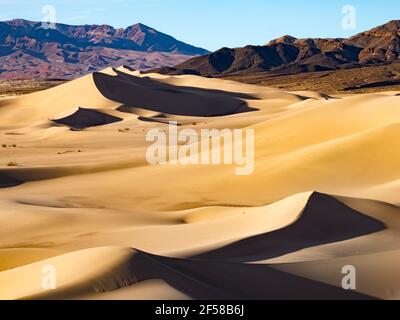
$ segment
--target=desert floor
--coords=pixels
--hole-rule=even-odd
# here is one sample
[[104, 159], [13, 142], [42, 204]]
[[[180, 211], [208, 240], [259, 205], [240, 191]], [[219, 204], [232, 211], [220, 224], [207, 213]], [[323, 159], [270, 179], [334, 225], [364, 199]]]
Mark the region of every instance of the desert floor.
[[[309, 91], [293, 92], [224, 80], [187, 76], [143, 75], [121, 68], [89, 75], [44, 91], [0, 99], [0, 299], [359, 299], [400, 299], [400, 147], [400, 92], [392, 92], [334, 96]], [[255, 129], [254, 173], [246, 176], [235, 175], [234, 165], [149, 165], [146, 159], [146, 133], [153, 128], [167, 129], [167, 121], [177, 121], [180, 129]], [[342, 290], [343, 266], [354, 266], [357, 272], [357, 289]], [[56, 273], [56, 289], [43, 287], [46, 266], [53, 266]]]

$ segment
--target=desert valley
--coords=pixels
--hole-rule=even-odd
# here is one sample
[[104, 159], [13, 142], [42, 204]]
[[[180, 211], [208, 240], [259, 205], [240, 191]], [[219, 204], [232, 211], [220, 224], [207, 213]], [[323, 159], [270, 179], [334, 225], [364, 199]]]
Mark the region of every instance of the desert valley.
[[[398, 20], [348, 40], [302, 40], [286, 37], [265, 46], [221, 50], [213, 54], [190, 46], [191, 52], [181, 49], [150, 53], [168, 60], [159, 68], [151, 62], [143, 72], [125, 62], [107, 67], [101, 63], [93, 70], [85, 69], [86, 63], [69, 62], [66, 70], [39, 57], [47, 52], [34, 41], [23, 41], [36, 48], [34, 72], [43, 70], [56, 79], [26, 80], [27, 68], [20, 69], [15, 55], [22, 54], [27, 60], [32, 52], [25, 48], [0, 57], [1, 69], [10, 66], [9, 74], [21, 74], [20, 80], [2, 80], [9, 85], [0, 100], [0, 299], [351, 299], [400, 299], [400, 170], [400, 148], [396, 145], [400, 134], [400, 89], [399, 85], [400, 25]], [[175, 163], [149, 163], [147, 156], [149, 145], [148, 134], [155, 130], [175, 139], [180, 147], [189, 147], [195, 159], [208, 159], [212, 153], [223, 154], [227, 149], [245, 151], [251, 139], [232, 139], [226, 144], [213, 144], [223, 136], [215, 134], [205, 148], [201, 131], [251, 130], [254, 134], [253, 170], [247, 174], [235, 174], [236, 163], [190, 162], [180, 151]], [[98, 40], [84, 38], [97, 44], [79, 49], [82, 55], [118, 50], [97, 46]], [[36, 88], [16, 93], [9, 81], [33, 81]], [[134, 45], [131, 39], [120, 40], [125, 32], [107, 28], [114, 42]], [[346, 288], [346, 275], [354, 269], [357, 281]], [[46, 286], [46, 274], [55, 271], [54, 285]], [[32, 24], [18, 20], [10, 26], [30, 28]], [[53, 42], [54, 51], [69, 52], [65, 43], [60, 47]], [[189, 135], [201, 137], [199, 141], [191, 140]], [[188, 141], [178, 139], [179, 133]]]

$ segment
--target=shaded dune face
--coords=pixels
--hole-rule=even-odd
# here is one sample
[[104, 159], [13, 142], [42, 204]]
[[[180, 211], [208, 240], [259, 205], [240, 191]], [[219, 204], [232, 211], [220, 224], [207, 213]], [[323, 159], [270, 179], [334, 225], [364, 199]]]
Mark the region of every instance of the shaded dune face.
[[103, 96], [109, 99], [131, 107], [136, 107], [146, 109], [152, 111], [176, 115], [189, 116], [210, 117], [227, 115], [244, 112], [253, 111], [254, 109], [248, 107], [245, 101], [240, 99], [256, 99], [253, 97], [245, 94], [237, 93], [228, 93], [223, 91], [202, 89], [191, 87], [175, 86], [159, 82], [149, 78], [138, 78], [115, 70], [116, 76], [109, 75], [102, 73], [94, 73], [93, 78], [96, 86]]
[[[319, 282], [278, 270], [270, 265], [237, 263], [207, 260], [180, 259], [151, 254], [140, 250], [124, 248], [100, 248], [81, 251], [50, 259], [45, 263], [51, 263], [58, 267], [60, 280], [65, 281], [66, 275], [76, 279], [72, 285], [64, 285], [52, 291], [46, 290], [39, 292], [30, 291], [22, 288], [18, 289], [26, 292], [23, 298], [36, 299], [66, 299], [98, 297], [116, 294], [121, 289], [132, 288], [149, 280], [155, 280], [162, 281], [172, 288], [188, 298], [205, 300], [268, 299], [302, 300], [306, 299], [319, 300], [376, 300], [372, 296], [342, 289], [334, 285]], [[41, 263], [36, 263], [23, 268], [8, 271], [4, 274], [15, 280], [19, 284], [25, 281], [30, 282], [29, 273], [35, 273], [41, 267]], [[92, 268], [81, 272], [88, 275], [79, 276], [79, 263], [88, 268], [92, 264]], [[108, 266], [103, 270], [96, 262]], [[70, 262], [75, 262], [68, 269], [66, 265]], [[106, 251], [99, 256], [95, 251]], [[10, 287], [10, 280], [5, 280], [6, 284]], [[78, 272], [75, 276], [70, 276]], [[4, 292], [0, 292], [4, 297]]]
[[8, 188], [17, 186], [23, 183], [23, 182], [16, 178], [11, 176], [4, 172], [0, 172], [0, 188]]
[[238, 263], [220, 262], [209, 260], [176, 259], [158, 256], [143, 252], [138, 252], [132, 262], [131, 269], [138, 281], [153, 279], [162, 279], [174, 288], [194, 299], [211, 299], [215, 300], [234, 299], [277, 299], [300, 300], [306, 299], [319, 300], [333, 300], [337, 299], [356, 300], [369, 300], [374, 298], [357, 292], [347, 291], [337, 287], [300, 277], [276, 270], [267, 265], [254, 265]]
[[286, 228], [261, 235], [245, 239], [213, 251], [188, 259], [177, 259], [158, 256], [139, 251], [135, 256], [131, 269], [139, 281], [154, 279], [162, 279], [174, 288], [195, 299], [292, 299], [333, 300], [337, 299], [358, 300], [364, 300], [375, 299], [370, 296], [351, 291], [347, 291], [337, 287], [290, 274], [274, 269], [271, 265], [251, 264], [246, 264], [242, 262], [260, 261], [279, 256], [306, 248], [324, 244], [342, 241], [385, 230], [385, 225], [379, 221], [350, 208], [331, 196], [315, 192], [311, 196], [300, 218], [294, 223]]
[[308, 202], [299, 220], [291, 225], [279, 230], [259, 235], [236, 242], [217, 250], [200, 255], [194, 258], [203, 259], [208, 259], [241, 262], [251, 262], [270, 259], [294, 252], [308, 247], [312, 247], [335, 242], [343, 241], [381, 231], [385, 229], [385, 225], [381, 222], [356, 211], [350, 208], [334, 198], [320, 193], [313, 193]]
[[[88, 272], [94, 274], [82, 282], [76, 282], [72, 285], [62, 286], [54, 292], [42, 291], [24, 297], [34, 299], [67, 299], [82, 298], [104, 294], [114, 294], [124, 287], [134, 287], [149, 280], [162, 280], [171, 288], [193, 299], [278, 299], [301, 300], [307, 299], [318, 300], [371, 300], [376, 298], [370, 295], [342, 289], [339, 282], [335, 285], [310, 279], [277, 269], [274, 264], [252, 264], [242, 263], [252, 260], [261, 260], [273, 256], [279, 256], [306, 246], [316, 246], [330, 241], [335, 242], [384, 230], [385, 226], [380, 222], [348, 207], [333, 197], [318, 193], [312, 193], [298, 221], [283, 229], [267, 233], [266, 235], [249, 238], [217, 250], [191, 258], [175, 258], [152, 254], [141, 250], [124, 248], [94, 249], [95, 250], [107, 250], [108, 261], [106, 256], [90, 258], [92, 250], [73, 253], [55, 258], [46, 262], [59, 265], [59, 275], [61, 279], [69, 279], [64, 274], [75, 274], [74, 269], [79, 269], [80, 263], [88, 265], [93, 258], [96, 262]], [[28, 270], [40, 267], [41, 263], [36, 264], [9, 271], [11, 276], [17, 276], [21, 282], [33, 272]], [[125, 258], [121, 260], [110, 256], [114, 249], [117, 257], [123, 250]], [[75, 261], [72, 271], [64, 266], [69, 261]], [[111, 266], [106, 269], [101, 267], [102, 263], [107, 263]], [[0, 272], [0, 284], [2, 279]]]
[[117, 117], [105, 114], [95, 110], [85, 109], [80, 107], [76, 112], [66, 117], [52, 120], [56, 123], [64, 125], [76, 130], [83, 129], [96, 126], [100, 126], [122, 121], [122, 119]]
[[[260, 299], [400, 299], [400, 222], [398, 165], [400, 154], [397, 144], [400, 117], [398, 92], [353, 96], [331, 96], [318, 92], [286, 92], [281, 90], [195, 76], [165, 76], [158, 74], [142, 74], [122, 68], [93, 74], [45, 91], [0, 101], [0, 299]], [[152, 129], [167, 130], [168, 120], [175, 121], [179, 129], [254, 129], [254, 173], [248, 176], [236, 176], [230, 165], [149, 165], [146, 159], [146, 134]], [[41, 288], [42, 266], [51, 264], [57, 267], [57, 289], [49, 291]], [[351, 291], [342, 290], [343, 266], [357, 267], [357, 290]]]

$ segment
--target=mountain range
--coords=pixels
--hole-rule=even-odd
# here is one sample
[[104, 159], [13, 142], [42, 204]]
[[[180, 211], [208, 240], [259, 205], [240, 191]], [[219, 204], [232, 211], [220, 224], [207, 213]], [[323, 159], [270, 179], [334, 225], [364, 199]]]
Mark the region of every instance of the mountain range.
[[393, 20], [388, 23], [346, 39], [341, 38], [327, 39], [315, 38], [300, 39], [287, 35], [261, 46], [254, 46], [250, 45], [242, 48], [223, 48], [215, 52], [191, 59], [174, 67], [167, 67], [151, 70], [165, 74], [193, 74], [205, 76], [213, 76], [252, 75], [262, 73], [270, 75], [280, 75], [295, 74], [307, 72], [348, 69], [387, 64], [400, 61], [400, 20]]
[[0, 78], [71, 78], [109, 66], [119, 66], [125, 64], [137, 69], [145, 69], [163, 66], [175, 65], [197, 55], [208, 54], [207, 50], [187, 44], [172, 37], [140, 23], [124, 28], [117, 29], [108, 25], [77, 25], [55, 24], [54, 28], [43, 28], [42, 22], [36, 22], [19, 19], [8, 21], [0, 22]]

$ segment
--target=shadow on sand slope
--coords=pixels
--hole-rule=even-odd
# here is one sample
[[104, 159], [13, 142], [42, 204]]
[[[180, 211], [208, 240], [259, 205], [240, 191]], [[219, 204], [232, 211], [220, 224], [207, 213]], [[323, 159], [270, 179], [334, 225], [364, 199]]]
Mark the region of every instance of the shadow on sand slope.
[[141, 78], [130, 75], [114, 70], [118, 75], [114, 76], [102, 73], [94, 73], [93, 77], [95, 85], [102, 95], [108, 99], [133, 107], [137, 107], [157, 112], [177, 115], [207, 117], [228, 115], [245, 112], [254, 111], [256, 110], [248, 107], [247, 103], [240, 99], [257, 99], [252, 96], [240, 93], [235, 93], [216, 90], [210, 90], [191, 87], [175, 86], [159, 82], [149, 78]]
[[[114, 269], [101, 268], [93, 277], [82, 282], [73, 283], [70, 276], [76, 274], [70, 270], [70, 261], [74, 261], [73, 266], [78, 270], [83, 263], [90, 267], [91, 261], [87, 252], [78, 252], [54, 258], [51, 263], [58, 263], [60, 275], [64, 274], [66, 286], [55, 292], [38, 291], [36, 295], [23, 297], [37, 298], [66, 299], [75, 298], [81, 294], [93, 294], [112, 291], [144, 281], [154, 279], [161, 279], [177, 290], [194, 299], [251, 299], [328, 300], [344, 299], [348, 300], [373, 299], [373, 297], [356, 292], [342, 289], [341, 282], [328, 284], [289, 273], [283, 270], [277, 270], [274, 265], [245, 263], [244, 261], [256, 261], [283, 254], [304, 248], [326, 243], [340, 241], [376, 232], [386, 228], [382, 223], [350, 208], [331, 196], [318, 193], [314, 193], [310, 198], [299, 220], [286, 228], [244, 240], [194, 258], [181, 259], [159, 256], [129, 248], [123, 248], [124, 258], [112, 264]], [[30, 275], [32, 270], [42, 265], [38, 263], [8, 271], [21, 281]], [[118, 254], [119, 248], [111, 248], [99, 261], [107, 261], [108, 257], [112, 260], [110, 254]], [[336, 278], [341, 272], [341, 268], [333, 268], [327, 278]], [[8, 281], [9, 275], [4, 275], [4, 281]]]
[[3, 172], [0, 172], [0, 188], [8, 188], [17, 186], [23, 184], [24, 182]]
[[100, 112], [96, 110], [81, 108], [79, 107], [77, 111], [70, 115], [66, 117], [59, 119], [55, 119], [51, 121], [60, 124], [65, 125], [69, 127], [73, 130], [79, 130], [91, 127], [105, 125], [121, 121], [123, 120], [121, 118], [110, 115]]
[[219, 249], [194, 257], [197, 259], [218, 260], [240, 262], [248, 262], [265, 260], [277, 257], [303, 249], [315, 246], [347, 240], [369, 234], [378, 232], [386, 229], [385, 225], [379, 221], [356, 211], [345, 205], [336, 199], [330, 196], [318, 193], [314, 193], [310, 198], [299, 220], [289, 226], [279, 230], [259, 235], [236, 242]]
[[132, 270], [139, 281], [151, 279], [162, 279], [176, 289], [195, 299], [311, 299], [315, 300], [356, 299], [373, 299], [372, 297], [352, 291], [347, 291], [340, 288], [340, 283], [334, 286], [279, 271], [268, 265], [243, 263], [250, 261], [258, 261], [278, 256], [304, 248], [341, 241], [377, 232], [385, 229], [385, 225], [379, 221], [353, 210], [331, 196], [318, 193], [314, 193], [310, 198], [302, 215], [297, 222], [283, 229], [243, 240], [214, 251], [189, 259], [179, 259], [162, 257], [138, 251], [133, 261]]
[[174, 288], [195, 299], [210, 299], [214, 300], [229, 299], [275, 299], [302, 300], [306, 299], [317, 300], [328, 300], [345, 299], [350, 300], [373, 299], [372, 297], [354, 292], [344, 290], [338, 287], [311, 280], [276, 270], [267, 265], [256, 265], [210, 261], [186, 260], [161, 257], [138, 251], [132, 265], [132, 270], [138, 281], [142, 281], [155, 278], [162, 279]]
[[[37, 286], [31, 275], [37, 273], [42, 268], [44, 261], [6, 271], [3, 275], [2, 281], [6, 287], [11, 288], [11, 292], [4, 291], [2, 296], [23, 299], [74, 299], [91, 295], [95, 298], [98, 294], [110, 292], [148, 280], [161, 279], [177, 290], [189, 297], [202, 300], [271, 299], [302, 300], [308, 299], [315, 300], [335, 300], [339, 299], [348, 300], [374, 299], [373, 297], [340, 288], [341, 282], [336, 285], [327, 284], [278, 270], [269, 265], [236, 263], [173, 258], [158, 256], [137, 250], [125, 248], [97, 248], [72, 253], [50, 259], [45, 262], [57, 266], [57, 276], [64, 281], [56, 290], [30, 289], [30, 286]], [[96, 252], [109, 251], [108, 256], [96, 256]], [[84, 276], [77, 280], [75, 273], [86, 272]], [[15, 280], [22, 285], [14, 291]], [[96, 260], [92, 269], [88, 266]], [[121, 249], [125, 253], [121, 260]]]

